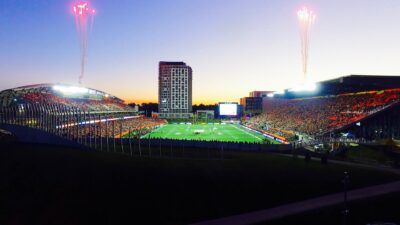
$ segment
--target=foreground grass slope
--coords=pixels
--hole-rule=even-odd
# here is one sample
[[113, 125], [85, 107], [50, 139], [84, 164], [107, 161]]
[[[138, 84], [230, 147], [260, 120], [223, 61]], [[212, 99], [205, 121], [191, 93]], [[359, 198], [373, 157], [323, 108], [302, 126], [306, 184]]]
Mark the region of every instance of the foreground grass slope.
[[317, 162], [305, 162], [304, 160], [270, 154], [248, 153], [232, 153], [230, 157], [224, 161], [214, 160], [200, 160], [133, 158], [120, 154], [89, 152], [52, 146], [13, 144], [0, 144], [0, 224], [159, 224], [182, 224], [252, 211], [340, 191], [342, 187], [340, 181], [344, 171], [349, 171], [351, 176], [351, 188], [355, 188], [392, 181], [398, 179], [397, 175], [350, 167], [333, 165], [322, 165]]

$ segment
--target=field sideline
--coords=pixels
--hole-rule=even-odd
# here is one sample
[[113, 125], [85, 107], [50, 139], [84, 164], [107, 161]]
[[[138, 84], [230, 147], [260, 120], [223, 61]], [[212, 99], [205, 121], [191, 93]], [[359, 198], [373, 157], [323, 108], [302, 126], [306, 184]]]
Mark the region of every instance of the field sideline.
[[211, 124], [168, 124], [156, 129], [147, 135], [143, 136], [143, 138], [160, 138], [182, 140], [196, 140], [213, 141], [236, 142], [261, 143], [269, 142], [275, 144], [280, 144], [280, 143], [264, 136], [263, 135], [246, 129], [240, 125], [232, 124], [225, 124], [213, 123]]

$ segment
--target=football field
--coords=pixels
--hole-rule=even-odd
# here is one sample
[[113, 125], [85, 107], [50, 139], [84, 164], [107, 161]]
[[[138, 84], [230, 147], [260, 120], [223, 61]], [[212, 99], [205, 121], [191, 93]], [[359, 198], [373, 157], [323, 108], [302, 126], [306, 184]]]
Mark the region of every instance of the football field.
[[167, 139], [188, 140], [221, 141], [230, 142], [239, 142], [262, 143], [269, 142], [275, 144], [280, 144], [277, 141], [267, 138], [260, 134], [252, 131], [248, 130], [241, 126], [236, 124], [224, 124], [215, 123], [211, 124], [168, 124], [156, 129], [150, 133], [144, 136], [143, 138], [163, 138]]

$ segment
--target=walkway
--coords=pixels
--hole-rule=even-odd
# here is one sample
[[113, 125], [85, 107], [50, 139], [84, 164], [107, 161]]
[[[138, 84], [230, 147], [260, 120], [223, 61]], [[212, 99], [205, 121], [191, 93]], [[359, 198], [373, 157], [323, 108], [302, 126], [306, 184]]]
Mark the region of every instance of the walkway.
[[[244, 225], [258, 223], [276, 219], [320, 208], [339, 204], [343, 202], [343, 193], [336, 193], [303, 201], [280, 206], [263, 210], [243, 214], [222, 218], [191, 224], [194, 225]], [[352, 201], [387, 194], [396, 192], [400, 192], [400, 180], [395, 182], [379, 185], [348, 191], [348, 201]]]
[[[328, 164], [331, 163], [340, 165], [351, 166], [355, 166], [355, 167], [371, 169], [380, 171], [385, 172], [393, 173], [399, 175], [400, 175], [400, 169], [397, 169], [392, 167], [380, 165], [376, 165], [364, 164], [355, 162], [338, 160], [328, 158]], [[311, 160], [316, 161], [321, 161], [321, 158], [317, 157], [311, 157]], [[293, 155], [291, 154], [279, 154], [279, 155], [287, 157], [293, 157]], [[303, 159], [306, 157], [302, 155], [298, 155], [295, 157], [298, 157], [299, 159]]]

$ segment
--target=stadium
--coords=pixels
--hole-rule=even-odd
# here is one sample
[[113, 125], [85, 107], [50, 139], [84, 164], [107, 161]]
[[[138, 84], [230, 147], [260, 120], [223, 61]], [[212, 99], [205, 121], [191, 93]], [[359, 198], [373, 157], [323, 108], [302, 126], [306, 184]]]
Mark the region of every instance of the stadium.
[[400, 1], [348, 1], [344, 4], [337, 1], [240, 1], [92, 1], [88, 0], [42, 1], [2, 0], [0, 4], [1, 50], [0, 73], [3, 79], [0, 85], [0, 224], [78, 225], [83, 224], [113, 225], [128, 224], [153, 225], [298, 225], [336, 225], [341, 224], [400, 225], [398, 206], [400, 199], [400, 73], [398, 62], [399, 42]]
[[264, 113], [260, 115], [247, 120], [244, 124], [255, 129], [267, 132], [280, 139], [291, 142], [295, 142], [301, 140], [319, 143], [332, 140], [341, 141], [349, 140], [358, 142], [362, 141], [367, 142], [385, 139], [399, 139], [400, 135], [399, 103], [400, 99], [399, 77], [389, 76], [373, 76], [352, 75], [313, 84], [312, 88], [298, 88], [288, 89], [283, 92], [271, 94], [264, 102]]
[[[151, 143], [158, 139], [192, 141], [201, 145], [202, 141], [217, 143], [227, 142], [258, 144], [280, 144], [257, 131], [251, 130], [239, 124], [211, 123], [195, 124], [188, 123], [174, 124], [169, 124], [166, 120], [154, 118], [147, 118], [139, 114], [138, 110], [126, 105], [123, 100], [105, 92], [89, 88], [58, 84], [39, 84], [13, 88], [0, 92], [0, 99], [1, 107], [0, 112], [1, 124], [0, 128], [11, 132], [23, 142], [74, 145], [81, 145], [95, 150], [124, 151], [124, 147], [132, 152], [132, 145], [140, 145], [140, 139], [151, 139]], [[162, 131], [169, 129], [168, 133]], [[181, 143], [177, 141], [174, 145]]]
[[[143, 131], [164, 123], [162, 120], [152, 119], [138, 115], [138, 111], [128, 106], [120, 99], [114, 96], [98, 90], [70, 85], [48, 84], [40, 84], [21, 87], [5, 90], [0, 93], [1, 113], [1, 122], [6, 130], [11, 130], [17, 137], [24, 138], [27, 133], [31, 133], [39, 130], [59, 137], [68, 140], [90, 147], [102, 146], [104, 138], [108, 144], [108, 139], [117, 137], [122, 133]], [[35, 128], [33, 129], [24, 130], [20, 128]], [[50, 135], [47, 141], [53, 140]], [[34, 138], [27, 141], [35, 142]]]
[[[138, 109], [130, 107], [117, 97], [99, 90], [69, 85], [53, 84], [43, 84], [26, 86], [0, 91], [0, 116], [3, 129], [19, 133], [22, 127], [43, 131], [64, 139], [96, 149], [107, 145], [108, 150], [112, 139], [115, 144], [115, 138], [122, 145], [129, 139], [157, 139], [180, 140], [199, 142], [207, 141], [241, 143], [264, 144], [288, 144], [295, 148], [298, 143], [303, 145], [342, 141], [365, 142], [383, 139], [400, 139], [399, 103], [400, 99], [399, 77], [391, 76], [370, 76], [352, 75], [317, 83], [312, 89], [288, 89], [283, 92], [276, 92], [263, 100], [263, 114], [249, 118], [243, 118], [234, 123], [222, 121], [209, 123], [197, 123], [193, 120], [189, 120], [178, 123], [156, 118], [147, 118], [139, 113]], [[19, 136], [25, 136], [27, 131], [23, 131]], [[19, 129], [10, 128], [11, 124]]]
[[[79, 219], [103, 219], [99, 214], [108, 216], [112, 224], [122, 219], [143, 224], [187, 224], [287, 204], [317, 196], [323, 196], [342, 191], [340, 183], [344, 171], [351, 171], [352, 185], [357, 188], [396, 181], [399, 177], [389, 169], [374, 169], [350, 162], [330, 162], [327, 166], [327, 154], [314, 151], [311, 146], [328, 143], [375, 143], [380, 140], [399, 140], [399, 115], [400, 89], [395, 81], [383, 82], [386, 78], [352, 76], [356, 84], [352, 84], [344, 77], [335, 82], [335, 89], [331, 89], [332, 81], [317, 83], [314, 90], [288, 90], [263, 99], [263, 113], [257, 116], [225, 119], [209, 118], [205, 120], [186, 119], [178, 121], [146, 117], [138, 109], [125, 104], [123, 100], [111, 94], [94, 89], [60, 84], [40, 84], [9, 89], [0, 92], [0, 137], [4, 151], [0, 151], [1, 164], [7, 169], [0, 171], [7, 179], [0, 182], [6, 188], [10, 186], [5, 192], [12, 200], [12, 204], [27, 206], [20, 208], [26, 221], [43, 221], [48, 212], [64, 215], [80, 213]], [[397, 202], [397, 195], [391, 193], [388, 197], [394, 206]], [[21, 214], [14, 214], [2, 221], [16, 220]], [[372, 87], [361, 84], [361, 78], [376, 85]], [[33, 185], [15, 193], [22, 183]], [[388, 212], [377, 206], [375, 210], [382, 216]], [[363, 218], [364, 212], [353, 212], [355, 218]], [[31, 211], [30, 202], [34, 202], [37, 211]], [[374, 156], [383, 157], [381, 151], [374, 151]], [[369, 153], [372, 149], [361, 147], [361, 151]], [[325, 221], [327, 217], [317, 216], [317, 221]], [[397, 158], [384, 156], [389, 163]], [[288, 217], [289, 220], [297, 221], [297, 217]], [[62, 195], [65, 191], [71, 194], [66, 197]], [[159, 216], [154, 216], [154, 211], [161, 212]], [[61, 224], [66, 224], [67, 219], [62, 219]], [[31, 198], [42, 199], [39, 203]], [[277, 220], [277, 224], [286, 224]], [[54, 198], [60, 202], [53, 203]], [[132, 211], [136, 212], [133, 218]]]

